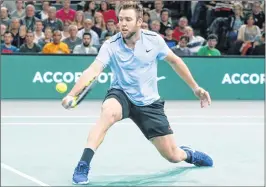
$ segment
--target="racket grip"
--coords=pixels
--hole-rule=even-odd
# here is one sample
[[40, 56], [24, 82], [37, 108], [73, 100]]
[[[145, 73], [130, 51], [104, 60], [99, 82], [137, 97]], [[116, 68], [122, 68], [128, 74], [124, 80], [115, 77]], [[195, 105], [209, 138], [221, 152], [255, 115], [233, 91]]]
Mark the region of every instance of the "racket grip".
[[73, 108], [77, 105], [75, 97], [69, 96], [67, 96], [63, 102], [62, 105], [65, 109], [68, 109]]

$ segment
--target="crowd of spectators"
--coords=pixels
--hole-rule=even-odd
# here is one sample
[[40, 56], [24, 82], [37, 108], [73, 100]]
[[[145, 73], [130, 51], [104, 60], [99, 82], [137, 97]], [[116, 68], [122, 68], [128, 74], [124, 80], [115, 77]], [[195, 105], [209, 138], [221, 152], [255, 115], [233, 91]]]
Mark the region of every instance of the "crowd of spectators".
[[[264, 1], [164, 1], [160, 0], [150, 1], [141, 1], [144, 8], [144, 14], [142, 28], [156, 32], [163, 37], [167, 45], [179, 56], [193, 56], [246, 55], [265, 55], [265, 26]], [[97, 54], [103, 42], [120, 31], [116, 11], [121, 1], [116, 0], [94, 1], [85, 0], [81, 1], [59, 0], [52, 1], [48, 0], [41, 0], [37, 1], [29, 0], [17, 0], [12, 1], [0, 0], [1, 8], [1, 53], [18, 53], [71, 54]]]

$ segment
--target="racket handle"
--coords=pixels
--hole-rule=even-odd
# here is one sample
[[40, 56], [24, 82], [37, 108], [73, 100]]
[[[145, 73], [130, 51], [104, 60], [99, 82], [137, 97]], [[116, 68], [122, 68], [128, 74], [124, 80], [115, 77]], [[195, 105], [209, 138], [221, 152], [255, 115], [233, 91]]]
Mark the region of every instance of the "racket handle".
[[66, 96], [66, 97], [63, 102], [62, 105], [65, 109], [68, 109], [73, 108], [77, 105], [75, 97], [71, 96]]

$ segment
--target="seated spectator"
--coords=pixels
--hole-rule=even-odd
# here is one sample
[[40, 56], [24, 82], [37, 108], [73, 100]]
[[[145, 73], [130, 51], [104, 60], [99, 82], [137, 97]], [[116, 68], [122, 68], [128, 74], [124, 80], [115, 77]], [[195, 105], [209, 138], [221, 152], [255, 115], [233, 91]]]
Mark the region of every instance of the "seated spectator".
[[83, 29], [85, 27], [83, 26], [84, 24], [85, 17], [83, 12], [81, 11], [77, 11], [75, 17], [75, 19], [73, 23], [74, 24], [77, 26], [78, 30], [78, 31]]
[[92, 20], [94, 16], [95, 12], [95, 2], [93, 1], [86, 1], [84, 7], [83, 11], [84, 13], [85, 19], [90, 19]]
[[42, 21], [41, 20], [37, 20], [35, 26], [34, 37], [35, 35], [34, 42], [37, 43], [38, 43], [39, 39], [44, 38], [43, 25]]
[[69, 22], [64, 22], [64, 25], [62, 33], [61, 31], [62, 35], [61, 41], [62, 41], [70, 36], [69, 31], [69, 24], [70, 26]]
[[146, 22], [149, 26], [151, 23], [151, 21], [149, 12], [144, 12], [143, 15], [143, 22]]
[[164, 6], [163, 1], [161, 0], [155, 0], [154, 3], [154, 5], [155, 9], [154, 9], [149, 12], [150, 16], [151, 23], [152, 22], [155, 20], [157, 20], [161, 21], [161, 19], [160, 15], [162, 10]]
[[83, 35], [82, 44], [75, 46], [73, 53], [76, 54], [97, 54], [98, 52], [97, 48], [94, 47], [90, 45], [91, 41], [91, 34], [89, 33], [84, 33]]
[[194, 55], [197, 54], [197, 53], [201, 47], [205, 42], [205, 39], [203, 37], [199, 36], [194, 36], [194, 32], [192, 28], [193, 27], [188, 26], [186, 27], [185, 28], [185, 35], [189, 37], [189, 41], [187, 45], [187, 46]]
[[185, 33], [185, 27], [188, 26], [188, 21], [186, 17], [181, 17], [178, 22], [178, 26], [176, 26], [176, 28], [174, 30], [173, 34], [173, 38], [178, 41], [179, 41], [180, 37], [184, 35]]
[[141, 28], [145, 30], [149, 30], [149, 26], [147, 22], [142, 22]]
[[[92, 28], [91, 29], [95, 31], [98, 35], [100, 39], [102, 32], [106, 30], [106, 25], [104, 20], [103, 17], [102, 13], [98, 12], [96, 12], [94, 18], [94, 24]], [[107, 23], [109, 21], [108, 19]]]
[[63, 43], [64, 42], [61, 42], [62, 35], [60, 30], [56, 30], [54, 31], [53, 32], [53, 42], [47, 43], [43, 48], [42, 52], [45, 54], [69, 54], [70, 52], [69, 48], [68, 48], [67, 44]]
[[179, 45], [177, 45], [171, 48], [174, 53], [178, 56], [189, 56], [193, 55], [190, 50], [187, 46], [187, 45], [189, 41], [189, 37], [187, 36], [181, 36], [180, 38]]
[[253, 15], [250, 15], [247, 17], [246, 24], [242, 25], [239, 30], [238, 37], [237, 39], [239, 43], [243, 43], [242, 44], [240, 48], [240, 51], [242, 55], [245, 55], [247, 53], [248, 49], [252, 47], [252, 42], [254, 42], [257, 35], [261, 35], [261, 34], [260, 30], [258, 26], [254, 25], [255, 21]]
[[166, 37], [165, 35], [164, 39], [169, 48], [171, 48], [177, 45], [177, 41], [173, 39], [172, 35], [173, 31], [173, 28], [170, 24], [166, 26], [166, 31], [165, 29]]
[[104, 20], [104, 21], [106, 24], [109, 19], [112, 19], [116, 22], [114, 23], [118, 23], [117, 16], [116, 17], [116, 12], [114, 10], [110, 9], [108, 3], [106, 1], [102, 1], [100, 5], [100, 8], [99, 12], [101, 12], [103, 16]]
[[154, 20], [153, 22], [152, 20], [151, 27], [151, 31], [155, 32], [163, 37], [165, 36], [159, 33], [160, 29], [160, 21], [156, 20]]
[[67, 28], [69, 28], [69, 34], [70, 36], [62, 41], [63, 42], [67, 44], [69, 48], [71, 53], [72, 53], [75, 47], [76, 46], [81, 44], [82, 43], [82, 39], [81, 39], [78, 37], [77, 36], [78, 29], [76, 25], [71, 25]]
[[107, 30], [103, 31], [100, 38], [101, 43], [103, 43], [105, 39], [106, 35], [112, 36], [116, 34], [117, 33], [115, 24], [114, 20], [108, 20], [107, 25]]
[[9, 29], [9, 31], [13, 34], [13, 38], [12, 45], [16, 47], [18, 47], [18, 43], [20, 36], [19, 37], [20, 23], [20, 19], [18, 18], [12, 18], [11, 23]]
[[252, 8], [253, 18], [254, 16], [255, 25], [256, 25], [261, 29], [263, 25], [263, 24], [265, 21], [265, 15], [262, 10], [261, 7], [261, 3], [257, 1], [256, 3], [256, 0], [253, 4]]
[[265, 56], [265, 33], [261, 33], [263, 34], [261, 35], [258, 41], [254, 42], [253, 47], [252, 53], [250, 54], [254, 55], [258, 55]]
[[48, 27], [52, 29], [54, 32], [54, 30], [58, 30], [63, 31], [63, 22], [59, 19], [56, 18], [56, 8], [54, 7], [50, 7], [48, 10], [48, 18], [44, 20], [43, 21], [43, 25], [45, 30]]
[[76, 11], [70, 8], [71, 1], [69, 0], [64, 0], [63, 3], [63, 8], [57, 11], [56, 14], [56, 18], [60, 19], [64, 22], [68, 22], [70, 25], [73, 21], [74, 22]]
[[169, 19], [170, 15], [170, 11], [167, 9], [163, 9], [161, 12], [161, 16], [160, 29], [159, 33], [165, 36], [166, 35], [165, 31], [168, 27], [166, 26], [170, 24]]
[[98, 48], [100, 45], [100, 43], [99, 38], [97, 33], [91, 29], [93, 25], [93, 24], [92, 20], [88, 19], [87, 18], [84, 22], [84, 29], [80, 30], [77, 35], [79, 38], [83, 38], [82, 37], [85, 32], [87, 33], [87, 32], [91, 34], [91, 40], [92, 38], [91, 45], [92, 45]]
[[5, 7], [1, 7], [1, 21], [0, 19], [1, 23], [2, 24], [6, 25], [7, 29], [9, 27], [10, 21], [9, 17], [8, 16], [8, 9]]
[[20, 47], [19, 52], [28, 53], [37, 53], [41, 52], [41, 48], [38, 44], [34, 43], [34, 39], [35, 37], [33, 32], [32, 31], [28, 31], [26, 35], [26, 39], [25, 44], [24, 44]]
[[36, 13], [36, 17], [41, 20], [44, 20], [48, 18], [48, 12], [51, 5], [51, 1], [47, 0], [43, 0], [42, 3], [42, 10], [41, 10]]
[[18, 49], [14, 46], [12, 44], [13, 36], [11, 32], [7, 31], [4, 34], [4, 42], [5, 43], [1, 44], [1, 52], [4, 53], [14, 53], [18, 51]]
[[236, 41], [238, 33], [239, 28], [244, 24], [244, 22], [243, 7], [240, 3], [236, 3], [235, 2], [233, 12], [234, 10], [234, 15], [230, 16], [229, 15], [229, 20], [228, 20], [230, 25], [228, 33], [228, 38], [230, 42], [232, 42]]
[[0, 7], [3, 6], [1, 7], [6, 7], [7, 8], [9, 13], [12, 13], [16, 8], [16, 2], [13, 0], [12, 1], [6, 0], [0, 0]]
[[42, 49], [47, 43], [48, 43], [52, 42], [52, 38], [53, 34], [52, 32], [53, 32], [51, 28], [47, 27], [45, 30], [44, 34], [44, 38], [39, 39], [38, 44]]
[[21, 48], [19, 47], [25, 43], [27, 30], [25, 25], [21, 25], [23, 26], [20, 26], [19, 31], [19, 35], [18, 39], [17, 39], [15, 44], [14, 44], [17, 48]]
[[26, 6], [26, 16], [22, 19], [21, 20], [21, 24], [26, 26], [26, 30], [32, 30], [32, 32], [35, 28], [35, 26], [36, 20], [40, 20], [36, 17], [35, 16], [35, 7], [32, 5], [30, 4]]
[[210, 34], [207, 39], [207, 44], [206, 46], [202, 46], [199, 50], [197, 54], [199, 56], [221, 56], [221, 54], [219, 50], [215, 48], [217, 44], [218, 38], [216, 35], [212, 34]]
[[5, 42], [4, 41], [4, 35], [7, 30], [7, 29], [6, 25], [2, 24], [0, 26], [1, 26], [0, 30], [1, 28], [0, 32], [1, 30], [1, 37], [0, 40], [1, 38], [1, 43]]
[[16, 0], [16, 11], [15, 9], [12, 13], [11, 11], [11, 18], [18, 18], [23, 19], [21, 18], [25, 17], [25, 9], [23, 7], [23, 1], [21, 0]]

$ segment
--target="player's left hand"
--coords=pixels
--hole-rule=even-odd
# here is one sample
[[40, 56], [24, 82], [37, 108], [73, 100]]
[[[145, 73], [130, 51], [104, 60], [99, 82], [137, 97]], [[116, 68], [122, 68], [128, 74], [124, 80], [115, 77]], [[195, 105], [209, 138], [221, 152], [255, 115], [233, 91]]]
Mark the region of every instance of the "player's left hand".
[[200, 87], [199, 87], [194, 90], [194, 94], [200, 99], [201, 108], [203, 108], [211, 104], [211, 99], [209, 93], [207, 91]]

